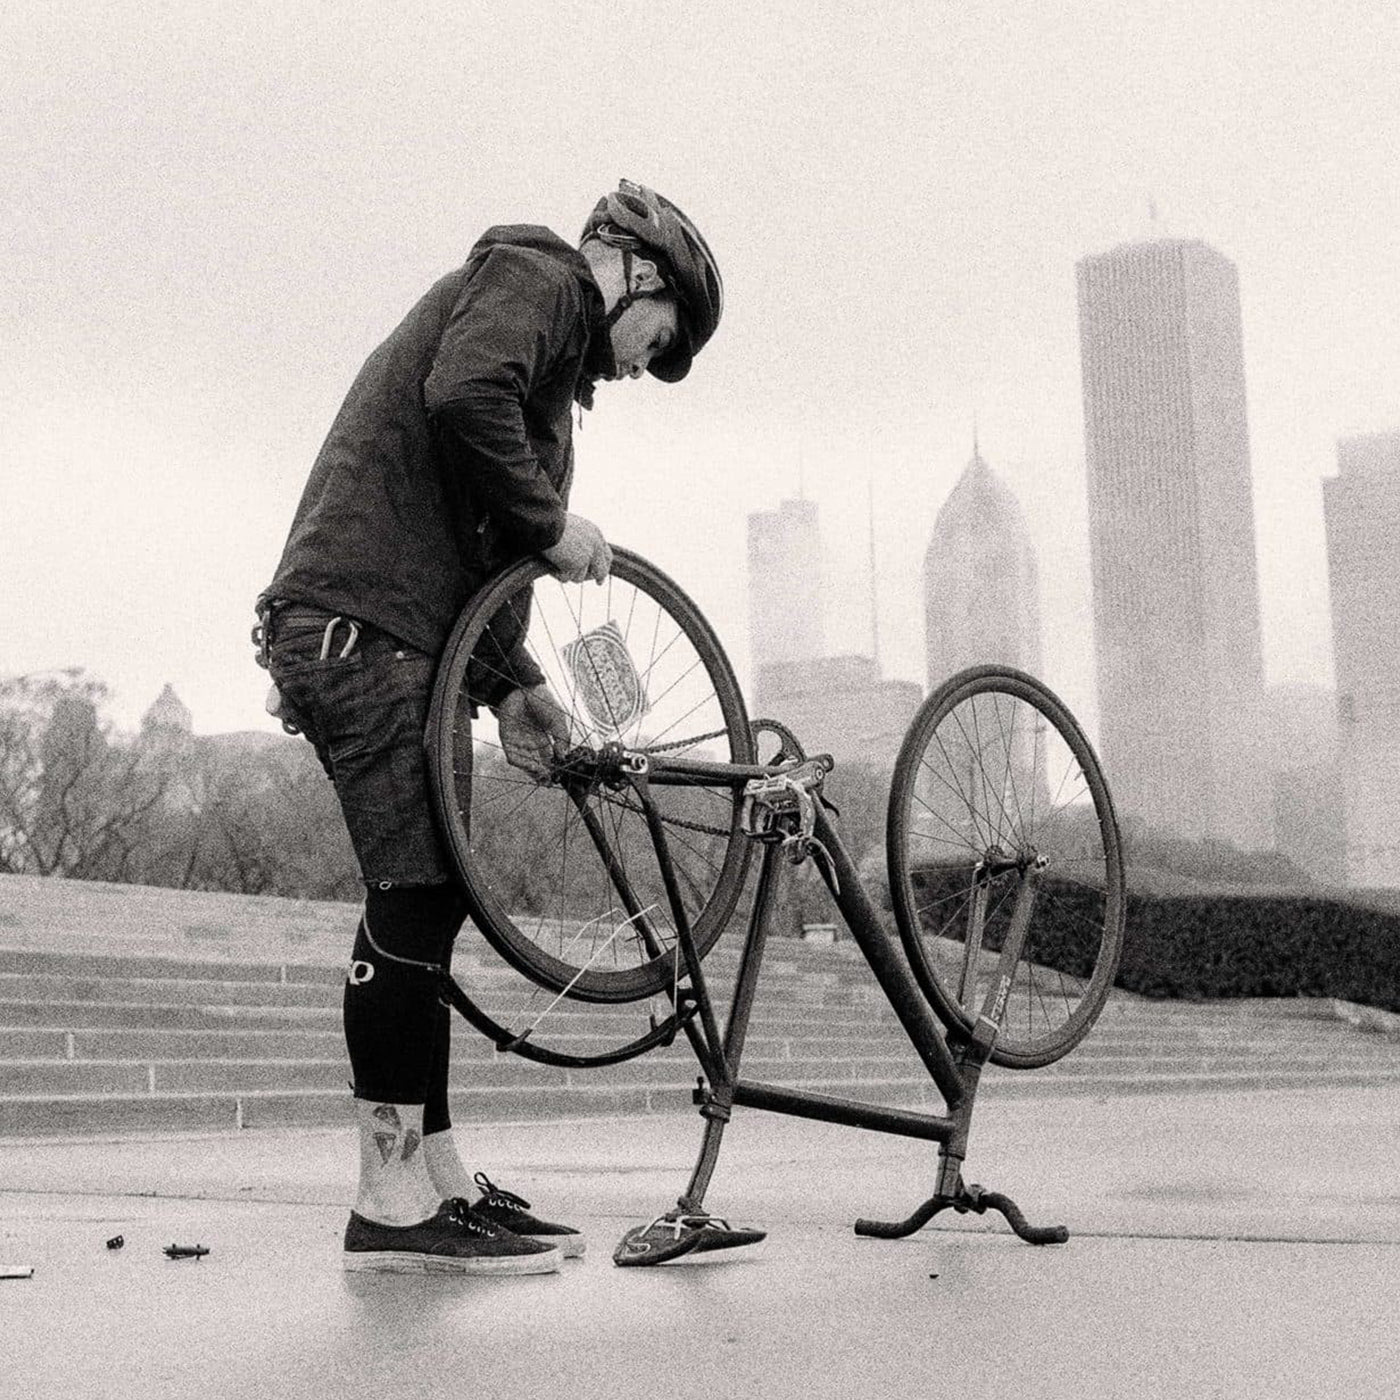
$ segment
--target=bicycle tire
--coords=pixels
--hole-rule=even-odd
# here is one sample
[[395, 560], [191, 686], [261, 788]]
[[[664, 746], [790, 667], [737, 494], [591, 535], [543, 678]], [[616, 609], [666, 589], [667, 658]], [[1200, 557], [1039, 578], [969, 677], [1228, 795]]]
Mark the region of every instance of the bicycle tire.
[[[979, 666], [951, 677], [925, 700], [905, 737], [893, 773], [888, 811], [887, 854], [893, 912], [916, 980], [947, 1023], [970, 1033], [987, 1000], [1022, 870], [1040, 856], [1049, 861], [1039, 881], [1027, 934], [990, 1059], [1009, 1068], [1036, 1068], [1059, 1059], [1083, 1039], [1101, 1012], [1116, 973], [1124, 935], [1125, 898], [1121, 840], [1109, 788], [1089, 741], [1063, 702], [1034, 677], [1009, 667]], [[978, 861], [983, 874], [978, 912]]]
[[[524, 617], [521, 647], [547, 679], [568, 716], [575, 740], [598, 746], [609, 739], [631, 746], [752, 764], [754, 743], [739, 685], [716, 637], [691, 599], [659, 569], [620, 547], [604, 585], [566, 584], [537, 556], [505, 569], [478, 592], [459, 616], [439, 664], [426, 733], [430, 780], [441, 831], [463, 885], [472, 918], [488, 942], [509, 964], [544, 988], [584, 1001], [623, 1002], [654, 995], [685, 974], [674, 924], [642, 813], [629, 790], [590, 789], [582, 798], [645, 913], [652, 946], [647, 946], [639, 918], [618, 919], [624, 904], [578, 804], [557, 784], [538, 783], [505, 763], [490, 711], [472, 705], [467, 686], [500, 617]], [[749, 844], [739, 827], [741, 788], [656, 787], [649, 792], [664, 821], [695, 949], [703, 957], [718, 939], [738, 900], [749, 861]], [[622, 686], [639, 713], [619, 717], [608, 694], [571, 667], [596, 644], [616, 648], [610, 653], [631, 676]]]

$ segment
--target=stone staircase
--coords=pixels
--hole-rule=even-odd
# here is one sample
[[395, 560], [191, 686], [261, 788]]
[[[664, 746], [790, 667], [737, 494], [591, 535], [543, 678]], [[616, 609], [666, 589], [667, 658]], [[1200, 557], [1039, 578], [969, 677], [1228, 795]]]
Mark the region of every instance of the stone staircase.
[[[349, 1068], [339, 1027], [343, 958], [355, 912], [345, 906], [43, 882], [0, 876], [0, 1136], [98, 1135], [337, 1124], [347, 1121]], [[1056, 1064], [1031, 1073], [988, 1069], [984, 1094], [1113, 1094], [1400, 1082], [1400, 1042], [1382, 1021], [1371, 1030], [1348, 1023], [1345, 1008], [1324, 1002], [1163, 1003], [1116, 993], [1084, 1045]], [[770, 942], [743, 1062], [743, 1078], [880, 1103], [938, 1110], [940, 1101], [856, 949]], [[600, 1069], [561, 1069], [501, 1054], [460, 1019], [454, 1023], [452, 1105], [463, 1121], [687, 1110], [697, 1068], [685, 1038], [624, 1064]], [[532, 1025], [554, 998], [532, 988], [468, 933], [453, 968], [472, 996], [513, 1030]], [[597, 1051], [644, 1031], [647, 1006], [605, 1007], [566, 1002], [548, 1011], [533, 1038], [560, 1049]], [[704, 965], [722, 1016], [737, 965], [737, 942], [717, 948]], [[63, 926], [55, 906], [75, 901], [90, 933]], [[247, 934], [209, 948], [207, 930], [224, 926]], [[114, 910], [141, 917], [112, 922]]]

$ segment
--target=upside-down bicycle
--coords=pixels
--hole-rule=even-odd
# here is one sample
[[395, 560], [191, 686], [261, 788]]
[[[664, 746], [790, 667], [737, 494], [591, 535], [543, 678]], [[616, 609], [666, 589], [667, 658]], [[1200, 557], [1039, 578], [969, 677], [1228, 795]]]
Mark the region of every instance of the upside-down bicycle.
[[[1035, 678], [1007, 667], [981, 666], [957, 674], [927, 697], [908, 730], [891, 776], [886, 841], [894, 936], [862, 882], [829, 812], [823, 784], [834, 766], [827, 755], [810, 756], [778, 720], [750, 720], [729, 662], [699, 610], [668, 577], [636, 555], [620, 548], [604, 585], [566, 585], [537, 558], [515, 564], [486, 585], [462, 612], [440, 662], [427, 733], [436, 811], [479, 930], [499, 954], [558, 1005], [648, 1003], [647, 1018], [601, 1049], [547, 1044], [539, 1019], [524, 1029], [505, 1025], [451, 976], [443, 981], [448, 1000], [501, 1051], [569, 1069], [616, 1064], [685, 1035], [702, 1071], [694, 1098], [705, 1121], [699, 1160], [675, 1208], [623, 1237], [615, 1262], [642, 1265], [762, 1238], [761, 1231], [732, 1230], [703, 1203], [733, 1108], [757, 1108], [937, 1142], [935, 1191], [904, 1221], [856, 1220], [856, 1233], [892, 1238], [914, 1232], [940, 1211], [1002, 1212], [1018, 1236], [1038, 1245], [1067, 1239], [1064, 1226], [1032, 1227], [1011, 1199], [962, 1180], [978, 1078], [987, 1062], [1020, 1069], [1049, 1065], [1081, 1042], [1102, 1009], [1116, 971], [1125, 926], [1121, 843], [1109, 791], [1092, 748], [1067, 708]], [[742, 1079], [740, 1069], [778, 882], [784, 868], [811, 860], [946, 1106], [939, 1115]], [[509, 670], [522, 655], [539, 669], [570, 718], [572, 744], [541, 781], [506, 763], [492, 716], [470, 698], [492, 671]], [[727, 1019], [721, 1030], [702, 963], [739, 909], [753, 853], [762, 852]]]

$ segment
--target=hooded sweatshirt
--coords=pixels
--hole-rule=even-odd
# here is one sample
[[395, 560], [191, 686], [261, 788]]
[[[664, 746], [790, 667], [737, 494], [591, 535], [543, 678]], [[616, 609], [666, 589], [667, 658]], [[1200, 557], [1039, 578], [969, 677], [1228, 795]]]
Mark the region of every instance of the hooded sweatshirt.
[[[297, 602], [370, 623], [436, 657], [466, 600], [496, 567], [557, 543], [563, 531], [573, 463], [571, 414], [576, 399], [589, 403], [593, 380], [615, 372], [602, 296], [583, 255], [546, 228], [502, 225], [486, 231], [462, 267], [440, 279], [366, 361], [345, 399], [312, 469], [272, 582], [260, 598]], [[532, 667], [518, 683], [536, 683]]]

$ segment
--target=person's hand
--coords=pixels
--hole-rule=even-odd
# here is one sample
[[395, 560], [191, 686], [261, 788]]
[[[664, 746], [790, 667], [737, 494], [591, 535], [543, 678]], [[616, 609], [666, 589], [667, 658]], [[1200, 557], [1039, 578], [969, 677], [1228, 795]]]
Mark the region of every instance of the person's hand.
[[564, 533], [556, 544], [542, 551], [543, 556], [565, 582], [582, 582], [588, 578], [601, 584], [609, 573], [612, 563], [612, 551], [599, 528], [585, 517], [570, 513], [566, 517]]
[[510, 691], [492, 710], [497, 719], [501, 743], [509, 763], [540, 779], [550, 776], [553, 757], [567, 751], [570, 746], [569, 719], [545, 684]]

